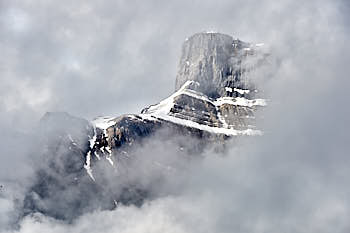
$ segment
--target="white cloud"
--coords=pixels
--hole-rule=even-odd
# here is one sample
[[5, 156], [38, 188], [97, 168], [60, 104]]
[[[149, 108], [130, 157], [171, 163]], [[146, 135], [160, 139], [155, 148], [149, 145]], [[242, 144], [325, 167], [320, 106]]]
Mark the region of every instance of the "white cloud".
[[[207, 28], [236, 35], [245, 40], [264, 42], [270, 45], [277, 62], [273, 69], [260, 75], [271, 102], [260, 123], [266, 130], [264, 137], [245, 139], [224, 158], [209, 150], [205, 160], [192, 167], [186, 177], [175, 177], [169, 180], [168, 188], [180, 187], [174, 194], [151, 201], [140, 208], [123, 206], [113, 211], [98, 211], [85, 214], [70, 225], [43, 216], [27, 217], [21, 224], [20, 232], [248, 232], [252, 233], [269, 232], [348, 232], [350, 227], [348, 222], [350, 207], [348, 182], [349, 172], [348, 120], [349, 54], [349, 30], [339, 7], [345, 3], [338, 1], [231, 1], [181, 1], [167, 2], [149, 1], [141, 3], [131, 2], [112, 2], [92, 3], [77, 10], [72, 10], [68, 0], [58, 4], [51, 2], [41, 2], [37, 8], [23, 6], [28, 17], [41, 18], [32, 35], [23, 35], [22, 40], [10, 40], [12, 36], [0, 29], [1, 36], [0, 47], [6, 48], [7, 59], [0, 59], [0, 64], [3, 80], [1, 98], [10, 101], [1, 108], [6, 114], [3, 118], [12, 118], [8, 106], [19, 106], [20, 101], [28, 107], [19, 112], [24, 118], [28, 116], [27, 110], [42, 112], [44, 107], [55, 109], [66, 109], [74, 114], [85, 116], [133, 111], [164, 97], [172, 91], [181, 41], [191, 34]], [[4, 199], [1, 213], [8, 213], [11, 204]], [[65, 63], [56, 58], [64, 58], [66, 54], [74, 54], [73, 58]], [[160, 147], [156, 150], [157, 154], [167, 153], [169, 149]], [[50, 88], [39, 85], [45, 79], [49, 80]], [[61, 28], [66, 36], [57, 35], [56, 28]], [[29, 75], [29, 83], [23, 82], [23, 74]], [[10, 166], [5, 161], [14, 161], [3, 158], [3, 168]], [[87, 67], [94, 67], [93, 72], [86, 72]], [[66, 69], [67, 63], [74, 71]], [[39, 42], [33, 39], [40, 35]]]
[[19, 8], [9, 8], [5, 13], [1, 18], [1, 19], [4, 23], [5, 27], [7, 27], [11, 30], [15, 32], [24, 32], [30, 29], [31, 24], [31, 20], [29, 14], [21, 9]]

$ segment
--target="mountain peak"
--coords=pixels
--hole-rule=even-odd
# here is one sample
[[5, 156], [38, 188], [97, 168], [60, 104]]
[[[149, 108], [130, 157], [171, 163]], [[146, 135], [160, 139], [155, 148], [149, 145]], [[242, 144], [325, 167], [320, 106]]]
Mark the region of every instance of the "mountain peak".
[[[25, 202], [26, 215], [36, 210], [61, 219], [71, 219], [83, 212], [88, 207], [91, 211], [96, 207], [106, 209], [115, 208], [115, 203], [140, 205], [145, 198], [152, 198], [149, 187], [131, 181], [132, 171], [142, 166], [142, 170], [166, 172], [168, 167], [172, 167], [171, 161], [164, 161], [159, 157], [147, 157], [147, 154], [140, 153], [139, 149], [154, 139], [172, 143], [175, 155], [193, 158], [202, 153], [207, 146], [214, 146], [221, 151], [225, 149], [225, 140], [235, 137], [261, 135], [262, 133], [255, 125], [256, 111], [266, 106], [265, 100], [256, 98], [258, 91], [248, 80], [250, 73], [256, 66], [256, 62], [260, 59], [257, 45], [246, 43], [224, 34], [211, 32], [194, 34], [184, 42], [176, 80], [176, 91], [167, 98], [143, 109], [140, 114], [129, 114], [116, 117], [99, 117], [91, 121], [75, 117], [63, 112], [46, 113], [40, 122], [39, 132], [44, 159], [43, 168], [37, 171], [37, 181], [29, 190]], [[61, 190], [74, 189], [75, 194], [68, 200], [62, 199]], [[52, 202], [62, 202], [62, 209], [53, 208]], [[113, 180], [113, 186], [103, 187], [105, 180]], [[148, 165], [141, 163], [140, 159], [147, 160]], [[110, 190], [107, 194], [104, 190]], [[252, 63], [250, 58], [254, 58]]]
[[232, 36], [220, 33], [210, 32], [204, 32], [195, 34], [187, 39], [183, 44], [181, 58], [178, 67], [178, 72], [176, 77], [175, 90], [180, 89], [183, 84], [190, 80], [198, 82], [200, 85], [200, 91], [210, 97], [216, 98], [226, 96], [227, 94], [225, 87], [234, 88], [240, 88], [244, 89], [252, 86], [244, 78], [247, 72], [248, 71], [253, 69], [254, 64], [247, 64], [248, 59], [259, 54], [255, 45], [238, 40], [234, 40]]

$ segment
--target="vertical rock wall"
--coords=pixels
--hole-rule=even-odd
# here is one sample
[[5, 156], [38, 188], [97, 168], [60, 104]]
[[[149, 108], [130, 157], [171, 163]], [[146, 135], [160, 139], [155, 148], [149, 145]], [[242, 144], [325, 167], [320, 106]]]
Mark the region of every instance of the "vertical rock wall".
[[186, 81], [190, 80], [197, 81], [200, 85], [199, 91], [213, 98], [228, 96], [225, 87], [247, 88], [247, 89], [251, 88], [244, 78], [244, 74], [250, 70], [250, 67], [245, 65], [245, 61], [249, 56], [254, 54], [255, 51], [251, 48], [249, 43], [246, 43], [239, 40], [234, 40], [231, 36], [218, 33], [199, 33], [192, 36], [185, 41], [183, 45], [181, 58], [176, 79], [175, 89], [178, 90]]

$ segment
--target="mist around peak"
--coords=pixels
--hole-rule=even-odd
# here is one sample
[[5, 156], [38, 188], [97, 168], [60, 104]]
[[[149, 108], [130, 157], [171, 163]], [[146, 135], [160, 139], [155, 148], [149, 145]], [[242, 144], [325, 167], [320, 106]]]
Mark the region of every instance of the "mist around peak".
[[[0, 45], [4, 54], [0, 60], [2, 82], [0, 107], [2, 160], [0, 166], [0, 230], [6, 232], [220, 232], [348, 232], [350, 209], [349, 191], [348, 124], [349, 55], [348, 4], [344, 1], [323, 1], [233, 1], [195, 1], [129, 3], [104, 1], [97, 3], [63, 2], [58, 5], [52, 2], [41, 2], [34, 8], [28, 2], [5, 1], [0, 11], [1, 34]], [[174, 89], [173, 83], [176, 67], [172, 67], [179, 57], [178, 51], [184, 38], [204, 29], [215, 29], [246, 41], [268, 44], [277, 60], [276, 64], [259, 75], [266, 78], [262, 85], [271, 102], [259, 124], [264, 130], [264, 137], [244, 138], [223, 156], [212, 149], [205, 151], [202, 162], [182, 165], [189, 166], [188, 173], [168, 176], [161, 191], [167, 194], [149, 201], [139, 207], [121, 205], [113, 210], [88, 212], [69, 224], [40, 214], [32, 214], [13, 226], [25, 188], [31, 184], [33, 171], [40, 163], [35, 156], [29, 158], [26, 152], [37, 142], [25, 135], [46, 111], [64, 111], [89, 118], [99, 115], [117, 115], [124, 112], [136, 112], [148, 103], [159, 101]], [[161, 143], [156, 140], [140, 148], [140, 153], [167, 158], [177, 155], [169, 146], [173, 142]], [[135, 179], [142, 181], [143, 171], [135, 169]]]

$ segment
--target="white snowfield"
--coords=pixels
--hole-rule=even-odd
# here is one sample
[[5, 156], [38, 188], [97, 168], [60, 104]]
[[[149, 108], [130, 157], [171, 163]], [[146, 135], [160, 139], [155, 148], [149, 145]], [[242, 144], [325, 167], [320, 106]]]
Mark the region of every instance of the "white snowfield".
[[236, 98], [230, 97], [220, 97], [222, 98], [218, 98], [214, 103], [215, 105], [219, 106], [223, 104], [228, 104], [233, 105], [250, 107], [257, 106], [266, 106], [266, 102], [265, 99], [254, 99], [250, 100], [242, 97], [234, 97]]
[[230, 87], [225, 87], [225, 90], [228, 92], [233, 92], [233, 89]]
[[254, 44], [249, 44], [248, 47], [245, 47], [241, 49], [244, 51], [254, 51], [252, 52], [259, 51], [263, 51], [268, 50], [268, 46], [266, 45], [264, 44], [266, 43], [256, 43]]
[[234, 88], [233, 90], [241, 94], [248, 94], [250, 91], [251, 90], [245, 89]]
[[205, 32], [208, 34], [216, 34], [217, 32], [213, 30], [210, 30]]

